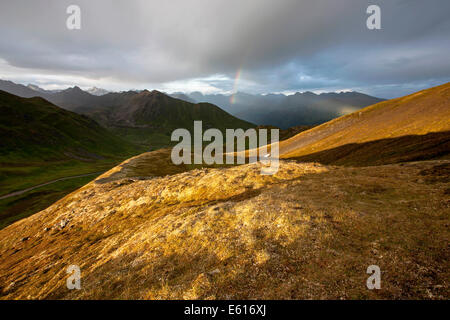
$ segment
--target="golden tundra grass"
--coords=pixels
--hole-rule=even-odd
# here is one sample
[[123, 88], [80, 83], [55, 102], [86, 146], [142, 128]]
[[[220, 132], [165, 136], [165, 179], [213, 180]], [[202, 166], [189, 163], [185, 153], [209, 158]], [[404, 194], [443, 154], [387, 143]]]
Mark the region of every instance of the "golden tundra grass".
[[[47, 209], [0, 231], [0, 298], [7, 299], [306, 299], [312, 298], [325, 299], [448, 299], [449, 262], [450, 162], [444, 160], [360, 168], [346, 168], [282, 161], [278, 173], [273, 176], [260, 176], [260, 163], [227, 168], [204, 168], [158, 177], [153, 173], [173, 169], [163, 168], [162, 153], [150, 153], [130, 160], [51, 206]], [[368, 290], [366, 286], [366, 268], [373, 264], [379, 265], [382, 271], [381, 290]], [[66, 289], [66, 268], [72, 264], [80, 265], [82, 290]]]

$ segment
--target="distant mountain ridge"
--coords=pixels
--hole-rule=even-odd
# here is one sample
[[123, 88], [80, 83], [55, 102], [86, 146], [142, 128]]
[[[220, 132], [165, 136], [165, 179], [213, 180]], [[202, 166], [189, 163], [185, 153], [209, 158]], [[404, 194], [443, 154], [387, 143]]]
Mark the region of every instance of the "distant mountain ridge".
[[215, 104], [236, 117], [261, 125], [273, 125], [285, 129], [295, 126], [302, 125], [315, 125], [326, 122], [332, 119], [382, 101], [381, 99], [357, 92], [324, 93], [318, 94], [310, 92], [296, 93], [292, 95], [277, 94], [255, 95], [239, 92], [232, 95], [215, 94], [209, 95], [204, 95], [199, 92], [194, 92], [187, 95], [190, 98], [199, 102], [203, 101]]
[[215, 105], [208, 103], [193, 103], [172, 97], [156, 90], [150, 91], [146, 90], [140, 91], [112, 92], [101, 95], [94, 95], [81, 89], [77, 86], [56, 92], [37, 91], [25, 86], [8, 81], [0, 81], [0, 91], [3, 87], [7, 91], [22, 97], [41, 97], [65, 109], [88, 116], [107, 128], [131, 142], [140, 144], [154, 148], [165, 146], [171, 143], [170, 138], [171, 132], [177, 128], [193, 129], [194, 120], [202, 120], [204, 128], [217, 128], [221, 130], [228, 128], [240, 128], [245, 129], [256, 126], [252, 123], [236, 118]]
[[[39, 96], [43, 96], [44, 93], [42, 92], [29, 87], [30, 85], [26, 86], [21, 84], [17, 84], [11, 81], [5, 80], [0, 80], [0, 90], [7, 92], [11, 94], [19, 96], [19, 97], [28, 98]], [[38, 88], [36, 85], [34, 88]]]
[[204, 128], [216, 128], [223, 131], [228, 128], [239, 128], [246, 129], [256, 126], [251, 123], [238, 119], [211, 103], [192, 103], [182, 100], [173, 98], [156, 90], [151, 91], [145, 90], [138, 93], [133, 91], [118, 93], [109, 93], [91, 100], [83, 106], [74, 110], [85, 114], [108, 128], [132, 141], [153, 146], [170, 144], [170, 136], [173, 130], [180, 128], [193, 129], [194, 121], [201, 120]]
[[[256, 95], [239, 92], [233, 95], [214, 94], [204, 95], [199, 92], [187, 93], [175, 92], [167, 96], [194, 104], [203, 102], [216, 105], [233, 116], [258, 125], [272, 125], [284, 129], [301, 125], [317, 125], [367, 106], [384, 100], [357, 92], [326, 93], [316, 94], [309, 92], [298, 93], [291, 95], [278, 94]], [[0, 81], [0, 89], [24, 97], [32, 97], [38, 95], [62, 107], [79, 113], [96, 114], [102, 118], [109, 108], [114, 107], [119, 103], [126, 103], [125, 100], [133, 94], [138, 94], [143, 91], [107, 92], [103, 89], [94, 88], [84, 91], [77, 86], [56, 92], [36, 90], [8, 81]], [[101, 122], [105, 119], [95, 118]], [[100, 108], [104, 109], [99, 114]]]
[[100, 96], [104, 95], [105, 94], [109, 93], [109, 91], [101, 88], [93, 87], [88, 89], [85, 91], [93, 95]]

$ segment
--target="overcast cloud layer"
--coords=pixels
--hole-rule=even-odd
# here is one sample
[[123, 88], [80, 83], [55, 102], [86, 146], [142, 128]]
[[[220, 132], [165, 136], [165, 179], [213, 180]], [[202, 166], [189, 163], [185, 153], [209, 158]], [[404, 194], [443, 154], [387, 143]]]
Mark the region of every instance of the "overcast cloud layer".
[[[357, 90], [384, 98], [396, 97], [424, 88], [450, 81], [450, 0], [395, 0], [385, 1], [345, 0], [311, 1], [289, 0], [208, 0], [94, 1], [0, 0], [0, 78], [25, 83], [36, 83], [48, 89], [76, 85], [84, 87], [97, 86], [112, 90], [154, 88], [169, 91], [231, 92], [236, 90], [254, 93], [311, 91]], [[75, 3], [81, 7], [81, 30], [67, 30], [66, 25], [66, 7]], [[368, 4], [378, 4], [381, 8], [381, 30], [367, 30], [366, 25]], [[235, 84], [235, 75], [242, 69], [240, 80]]]

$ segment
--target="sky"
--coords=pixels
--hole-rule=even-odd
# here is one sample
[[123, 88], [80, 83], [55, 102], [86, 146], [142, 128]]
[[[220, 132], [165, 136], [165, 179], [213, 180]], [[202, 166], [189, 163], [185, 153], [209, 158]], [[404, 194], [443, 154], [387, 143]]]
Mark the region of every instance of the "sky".
[[[355, 90], [383, 98], [393, 98], [450, 81], [450, 1], [446, 0], [325, 0], [144, 0], [140, 1], [70, 0], [0, 0], [0, 79], [26, 84], [33, 83], [47, 89], [60, 89], [75, 85], [85, 88], [94, 86], [116, 91], [135, 89], [154, 89], [170, 92], [232, 93], [238, 91], [252, 93], [276, 93], [346, 91]], [[81, 8], [81, 30], [71, 30], [66, 27], [67, 7], [74, 4]], [[381, 10], [381, 30], [369, 30], [366, 25], [368, 5], [377, 4]]]

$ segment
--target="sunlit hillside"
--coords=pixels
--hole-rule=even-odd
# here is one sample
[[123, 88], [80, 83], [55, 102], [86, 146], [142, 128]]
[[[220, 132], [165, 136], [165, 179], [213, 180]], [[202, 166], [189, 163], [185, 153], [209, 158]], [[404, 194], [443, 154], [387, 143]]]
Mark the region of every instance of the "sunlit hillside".
[[280, 143], [280, 153], [283, 158], [298, 158], [303, 161], [320, 161], [324, 163], [360, 165], [381, 164], [415, 160], [438, 159], [446, 155], [450, 149], [450, 82], [443, 85], [415, 93], [401, 98], [385, 101], [331, 121], [299, 134], [287, 140]]

